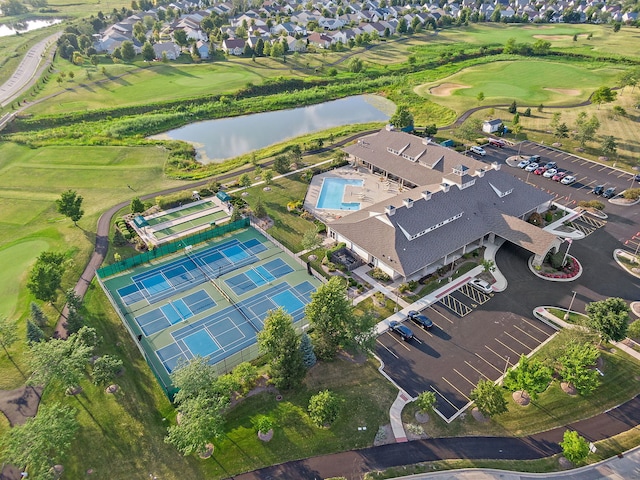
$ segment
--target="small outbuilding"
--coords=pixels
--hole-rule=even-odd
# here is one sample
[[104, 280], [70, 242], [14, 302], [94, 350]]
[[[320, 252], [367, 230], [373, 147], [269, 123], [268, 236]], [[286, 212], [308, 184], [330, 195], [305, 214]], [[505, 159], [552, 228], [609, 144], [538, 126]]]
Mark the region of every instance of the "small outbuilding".
[[491, 120], [488, 120], [483, 122], [482, 129], [482, 131], [488, 134], [491, 134], [496, 132], [500, 129], [503, 124], [502, 120], [500, 119], [495, 119]]

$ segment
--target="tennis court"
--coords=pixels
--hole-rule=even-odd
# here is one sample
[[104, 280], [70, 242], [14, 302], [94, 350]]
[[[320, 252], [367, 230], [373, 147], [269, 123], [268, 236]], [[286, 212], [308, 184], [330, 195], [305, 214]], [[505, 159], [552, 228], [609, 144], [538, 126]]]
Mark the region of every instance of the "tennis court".
[[206, 357], [222, 374], [239, 363], [258, 357], [257, 333], [261, 331], [269, 311], [281, 307], [292, 316], [297, 325], [301, 328], [306, 305], [310, 302], [312, 293], [321, 283], [307, 273], [306, 265], [289, 256], [255, 229], [243, 227], [224, 237], [198, 246], [180, 245], [172, 250], [177, 253], [161, 258], [149, 258], [148, 263], [122, 271], [100, 280], [132, 334], [145, 353], [146, 359], [167, 391], [171, 389], [170, 373], [182, 361], [198, 356]]
[[184, 208], [178, 209], [168, 213], [166, 213], [145, 219], [149, 226], [154, 226], [163, 223], [181, 218], [210, 208], [214, 205], [209, 201], [207, 202], [197, 203]]
[[158, 239], [164, 238], [170, 235], [174, 235], [200, 226], [205, 226], [229, 216], [225, 211], [218, 211], [213, 213], [202, 216], [158, 230], [155, 230], [153, 234]]
[[213, 363], [255, 343], [257, 331], [263, 328], [265, 319], [269, 311], [281, 307], [293, 317], [294, 321], [300, 321], [304, 316], [304, 308], [311, 299], [311, 293], [317, 288], [307, 280], [295, 286], [283, 282], [241, 302], [218, 311], [171, 333], [173, 342], [157, 350], [156, 354], [168, 372], [172, 371], [181, 360], [188, 360], [197, 355], [210, 358]]

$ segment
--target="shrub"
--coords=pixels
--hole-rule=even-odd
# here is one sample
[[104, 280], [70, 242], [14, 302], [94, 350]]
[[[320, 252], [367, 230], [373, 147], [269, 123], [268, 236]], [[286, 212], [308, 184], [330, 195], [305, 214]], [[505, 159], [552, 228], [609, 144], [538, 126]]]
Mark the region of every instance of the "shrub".
[[409, 287], [407, 283], [402, 283], [398, 288], [399, 293], [403, 294], [409, 290]]
[[309, 415], [313, 423], [318, 426], [328, 426], [335, 421], [339, 413], [341, 400], [337, 396], [328, 390], [324, 390], [315, 395], [310, 398], [308, 408]]
[[411, 291], [415, 291], [415, 290], [418, 286], [418, 282], [414, 280], [410, 280], [408, 283], [409, 290]]
[[538, 226], [542, 226], [543, 220], [541, 214], [537, 212], [533, 212], [530, 216], [528, 220], [528, 223]]
[[162, 196], [155, 197], [156, 206], [157, 205], [164, 210], [177, 207], [182, 205], [188, 203], [192, 202], [192, 190], [186, 190]]
[[382, 281], [390, 281], [391, 279], [389, 275], [378, 267], [375, 267], [371, 272], [371, 277], [377, 280]]
[[425, 413], [432, 409], [436, 404], [437, 399], [434, 392], [426, 391], [419, 394], [415, 402], [417, 406], [421, 412]]
[[275, 423], [271, 417], [264, 415], [260, 415], [253, 420], [253, 424], [256, 431], [263, 434], [267, 433], [275, 427]]
[[548, 260], [551, 265], [554, 269], [558, 269], [562, 267], [562, 263], [564, 258], [564, 252], [559, 251], [554, 254], [550, 254], [548, 257]]
[[547, 212], [545, 215], [544, 220], [545, 218], [545, 222], [549, 223], [551, 222], [553, 218], [553, 214], [551, 212]]
[[598, 210], [603, 210], [605, 207], [604, 203], [601, 202], [597, 200], [594, 200], [590, 201], [582, 201], [578, 202], [578, 206], [585, 208], [592, 208]]

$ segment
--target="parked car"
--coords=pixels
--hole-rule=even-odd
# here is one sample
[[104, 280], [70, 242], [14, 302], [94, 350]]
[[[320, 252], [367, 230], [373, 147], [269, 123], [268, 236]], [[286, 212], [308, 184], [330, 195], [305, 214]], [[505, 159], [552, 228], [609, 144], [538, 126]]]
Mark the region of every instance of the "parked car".
[[615, 196], [615, 192], [616, 188], [614, 187], [609, 187], [602, 193], [602, 197], [607, 199], [611, 198]]
[[537, 163], [533, 162], [534, 163], [529, 163], [525, 168], [526, 171], [528, 172], [532, 172], [536, 170], [539, 166]]
[[529, 157], [529, 161], [533, 163], [533, 162], [538, 163], [540, 163], [541, 157], [540, 155], [533, 155]]
[[389, 325], [389, 329], [394, 332], [398, 334], [404, 341], [408, 341], [414, 338], [414, 335], [411, 329], [401, 323], [397, 321], [391, 321]]
[[485, 293], [491, 293], [493, 290], [490, 284], [482, 279], [474, 278], [469, 282], [471, 285]]
[[557, 169], [558, 165], [557, 164], [557, 162], [547, 162], [545, 165], [546, 168], [549, 169]]
[[566, 171], [557, 171], [555, 175], [553, 175], [552, 180], [555, 181], [560, 181], [569, 173]]
[[537, 175], [543, 175], [546, 171], [547, 170], [546, 166], [539, 166], [535, 171], [534, 169], [534, 174]]
[[637, 182], [639, 182], [640, 184], [640, 174], [636, 174], [634, 177], [634, 181]]
[[573, 183], [576, 181], [576, 177], [572, 175], [568, 175], [563, 178], [562, 177], [561, 183], [565, 185], [568, 185]]
[[501, 148], [502, 148], [506, 145], [505, 141], [501, 139], [489, 138], [488, 143], [490, 144], [488, 145], [495, 146]]
[[551, 178], [557, 174], [557, 170], [554, 168], [548, 168], [543, 174], [543, 176], [547, 178]]
[[412, 321], [418, 326], [424, 329], [429, 329], [433, 326], [433, 322], [425, 315], [413, 310], [408, 312], [407, 318]]
[[517, 167], [523, 169], [531, 163], [531, 162], [528, 158], [520, 161], [517, 165]]
[[593, 188], [591, 193], [592, 193], [596, 195], [602, 195], [602, 194], [604, 191], [604, 185], [598, 185]]
[[486, 151], [482, 148], [478, 146], [471, 146], [469, 150], [470, 152], [481, 156], [485, 156], [486, 155]]

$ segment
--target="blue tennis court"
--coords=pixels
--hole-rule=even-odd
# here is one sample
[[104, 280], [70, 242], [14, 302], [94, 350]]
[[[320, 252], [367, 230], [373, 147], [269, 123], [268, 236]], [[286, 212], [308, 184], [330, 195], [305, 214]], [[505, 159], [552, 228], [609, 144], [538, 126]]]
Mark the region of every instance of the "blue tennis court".
[[279, 257], [267, 263], [248, 270], [225, 280], [228, 287], [238, 296], [245, 294], [256, 288], [271, 282], [286, 275], [295, 270]]
[[251, 323], [262, 328], [266, 317], [269, 311], [281, 307], [291, 315], [296, 323], [304, 317], [304, 308], [311, 300], [311, 294], [317, 287], [306, 281], [294, 286], [283, 282], [237, 304], [214, 313], [172, 332], [173, 343], [156, 350], [156, 354], [169, 373], [176, 367], [181, 360], [188, 360], [197, 355], [207, 358], [213, 364], [247, 347], [256, 343], [256, 330]]
[[187, 296], [169, 302], [155, 309], [134, 318], [146, 337], [161, 331], [170, 326], [199, 314], [216, 306], [216, 303], [205, 290], [199, 290]]
[[146, 299], [150, 303], [154, 303], [200, 283], [208, 281], [208, 276], [216, 278], [235, 269], [254, 263], [259, 260], [257, 254], [268, 249], [260, 240], [253, 238], [243, 242], [233, 239], [201, 251], [195, 251], [190, 255], [131, 277], [132, 283], [116, 290], [125, 306], [129, 306]]

